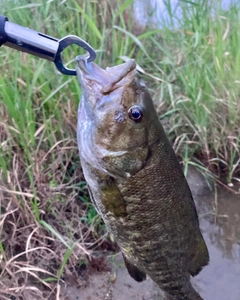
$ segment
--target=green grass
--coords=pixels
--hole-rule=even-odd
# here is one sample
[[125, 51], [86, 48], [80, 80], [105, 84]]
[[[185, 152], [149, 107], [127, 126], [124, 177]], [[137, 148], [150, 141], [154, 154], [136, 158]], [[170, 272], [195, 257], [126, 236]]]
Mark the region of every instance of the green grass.
[[[163, 20], [161, 29], [136, 27], [131, 16], [131, 1], [118, 1], [110, 6], [108, 1], [46, 1], [43, 6], [42, 1], [22, 0], [18, 1], [0, 1], [2, 14], [7, 15], [11, 21], [57, 38], [61, 38], [69, 34], [77, 35], [92, 45], [97, 51], [97, 63], [102, 67], [117, 65], [130, 57], [135, 58], [153, 96], [160, 116], [166, 127], [175, 150], [182, 157], [186, 172], [190, 163], [217, 180], [229, 184], [239, 179], [240, 119], [239, 81], [240, 67], [240, 29], [239, 7], [234, 6], [228, 11], [222, 11], [216, 1], [212, 8], [203, 4], [207, 1], [195, 1], [194, 5], [186, 4], [191, 1], [182, 1], [183, 18], [178, 20], [169, 4], [168, 9], [171, 19], [167, 27]], [[76, 137], [77, 108], [81, 92], [77, 79], [59, 74], [56, 70], [54, 64], [5, 47], [1, 47], [0, 56], [0, 194], [2, 218], [1, 229], [1, 280], [5, 286], [13, 287], [12, 293], [18, 289], [17, 275], [13, 280], [11, 274], [20, 274], [21, 265], [8, 264], [9, 260], [20, 252], [30, 265], [39, 262], [39, 269], [51, 271], [44, 277], [39, 270], [35, 272], [44, 285], [53, 288], [49, 278], [60, 280], [65, 268], [72, 267], [80, 260], [91, 254], [91, 248], [103, 233], [104, 229], [91, 204], [88, 204], [88, 196], [79, 161]], [[75, 57], [83, 52], [75, 46], [64, 50], [64, 61], [72, 66]], [[210, 17], [210, 11], [214, 11], [214, 17]], [[179, 27], [173, 27], [177, 20]], [[9, 245], [9, 239], [15, 242]], [[45, 263], [39, 258], [44, 257]]]
[[[188, 0], [181, 3], [183, 16], [181, 20], [176, 17], [169, 6], [168, 9], [173, 21], [174, 26], [166, 25], [161, 33], [161, 40], [155, 37], [151, 37], [151, 44], [155, 44], [156, 48], [162, 55], [159, 65], [167, 78], [160, 88], [160, 101], [169, 103], [167, 116], [170, 124], [169, 134], [175, 139], [175, 148], [180, 155], [187, 150], [188, 159], [197, 156], [205, 167], [228, 184], [239, 181], [240, 151], [240, 136], [239, 132], [240, 122], [240, 109], [239, 92], [240, 54], [239, 50], [240, 34], [238, 29], [240, 24], [239, 11], [239, 4], [231, 7], [229, 11], [221, 10], [220, 1], [213, 1], [212, 7], [205, 1], [194, 1], [194, 5]], [[151, 59], [157, 61], [157, 55]], [[160, 50], [160, 43], [164, 49]], [[178, 25], [176, 30], [176, 21]]]

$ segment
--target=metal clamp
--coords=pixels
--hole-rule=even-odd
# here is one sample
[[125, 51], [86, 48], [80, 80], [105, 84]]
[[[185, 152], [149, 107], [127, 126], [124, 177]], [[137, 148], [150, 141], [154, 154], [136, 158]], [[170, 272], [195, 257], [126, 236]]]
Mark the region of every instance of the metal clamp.
[[38, 32], [30, 29], [8, 21], [8, 19], [4, 16], [0, 15], [0, 46], [4, 45], [17, 50], [31, 54], [38, 57], [46, 59], [50, 61], [54, 62], [58, 70], [63, 74], [69, 75], [76, 76], [76, 70], [65, 67], [62, 61], [62, 57], [61, 55], [65, 48], [72, 44], [75, 44], [86, 50], [88, 52], [89, 56], [87, 60], [89, 62], [93, 61], [96, 57], [96, 53], [94, 49], [86, 42], [80, 38], [76, 36], [72, 35], [67, 36], [59, 40], [55, 38]]
[[86, 42], [78, 37], [73, 35], [68, 35], [70, 36], [67, 36], [58, 41], [59, 45], [58, 49], [54, 62], [58, 70], [63, 74], [76, 76], [76, 70], [72, 69], [70, 69], [64, 66], [62, 61], [61, 54], [65, 48], [72, 44], [74, 44], [78, 45], [89, 53], [89, 58], [88, 56], [87, 62], [90, 62], [94, 61], [96, 57], [96, 53], [94, 49]]

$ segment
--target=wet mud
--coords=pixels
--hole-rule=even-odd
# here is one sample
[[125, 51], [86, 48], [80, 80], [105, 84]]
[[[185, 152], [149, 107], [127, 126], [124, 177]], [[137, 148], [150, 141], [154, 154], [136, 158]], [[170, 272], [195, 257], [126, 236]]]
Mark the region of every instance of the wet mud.
[[[199, 291], [204, 300], [240, 300], [240, 195], [234, 195], [229, 193], [224, 190], [220, 190], [215, 194], [210, 192], [203, 177], [195, 170], [190, 170], [188, 176], [188, 180], [198, 211], [200, 222], [200, 226], [210, 253], [210, 264], [203, 269], [200, 274], [192, 279], [192, 283], [196, 290]], [[145, 281], [141, 283], [137, 283], [129, 276], [124, 264], [120, 253], [108, 258], [111, 271], [91, 275], [85, 288], [80, 288], [73, 286], [61, 287], [61, 299], [70, 300], [124, 300], [128, 299], [137, 300], [151, 300], [164, 299], [164, 295], [149, 278]]]

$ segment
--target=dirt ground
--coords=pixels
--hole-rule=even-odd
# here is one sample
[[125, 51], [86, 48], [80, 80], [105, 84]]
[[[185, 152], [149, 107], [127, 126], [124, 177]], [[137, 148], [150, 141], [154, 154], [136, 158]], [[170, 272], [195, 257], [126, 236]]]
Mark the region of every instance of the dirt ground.
[[131, 299], [135, 300], [139, 299], [146, 300], [150, 300], [153, 298], [151, 296], [152, 282], [149, 278], [141, 284], [140, 284], [135, 281], [128, 275], [125, 267], [120, 253], [114, 257], [113, 262], [110, 262], [112, 268], [111, 272], [95, 274], [91, 277], [87, 286], [85, 289], [79, 289], [76, 287], [67, 287], [62, 289], [63, 295], [63, 299], [70, 300], [98, 300], [110, 300], [115, 299], [122, 300]]
[[[188, 179], [197, 207], [200, 219], [200, 226], [209, 249], [210, 255], [210, 264], [204, 268], [200, 274], [191, 280], [196, 290], [200, 292], [204, 300], [211, 300], [215, 299], [222, 300], [240, 300], [240, 294], [240, 208], [239, 195], [228, 194], [226, 191], [220, 191], [217, 198], [207, 189], [206, 184], [201, 175], [194, 170], [189, 173]], [[80, 288], [74, 285], [61, 286], [61, 299], [68, 300], [124, 300], [128, 299], [135, 300], [151, 300], [164, 299], [163, 295], [149, 277], [146, 281], [139, 283], [135, 282], [128, 274], [123, 262], [121, 254], [120, 253], [108, 258], [111, 271], [107, 272], [96, 273], [90, 276], [85, 288]]]

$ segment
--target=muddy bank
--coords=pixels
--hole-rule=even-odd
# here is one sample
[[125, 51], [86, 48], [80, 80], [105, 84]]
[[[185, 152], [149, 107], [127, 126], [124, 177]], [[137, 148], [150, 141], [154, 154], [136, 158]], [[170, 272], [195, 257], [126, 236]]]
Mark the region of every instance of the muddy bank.
[[[192, 280], [193, 285], [201, 294], [204, 300], [211, 300], [215, 299], [222, 300], [240, 300], [240, 200], [240, 195], [236, 195], [230, 194], [225, 191], [220, 191], [215, 195], [209, 191], [203, 178], [196, 170], [190, 170], [188, 177], [188, 181], [190, 185], [200, 218], [200, 225], [210, 253], [210, 264], [202, 270], [202, 272]], [[88, 280], [85, 288], [79, 288], [76, 286], [61, 287], [61, 291], [62, 299], [69, 300], [123, 300], [129, 299], [138, 300], [149, 300], [164, 299], [163, 296], [149, 278], [144, 283], [137, 283], [129, 276], [122, 260], [121, 254], [117, 254], [108, 258], [111, 269], [112, 271], [93, 274]]]

